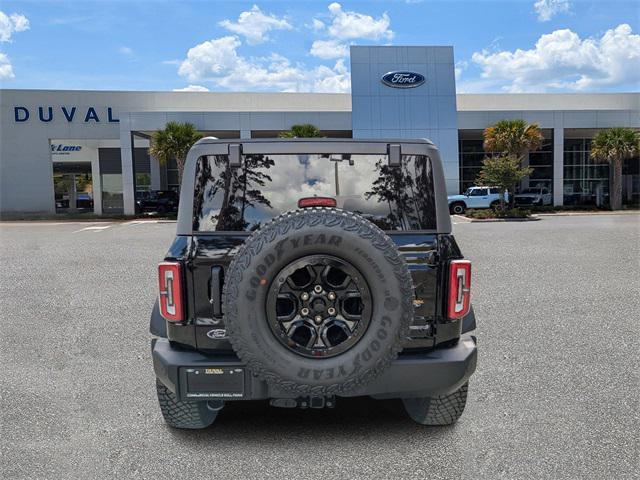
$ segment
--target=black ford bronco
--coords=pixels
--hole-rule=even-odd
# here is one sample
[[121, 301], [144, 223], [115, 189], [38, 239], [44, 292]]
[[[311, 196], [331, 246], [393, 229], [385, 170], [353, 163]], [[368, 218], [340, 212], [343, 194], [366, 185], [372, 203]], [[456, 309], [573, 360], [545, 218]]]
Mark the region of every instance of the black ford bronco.
[[411, 419], [426, 425], [452, 425], [461, 415], [466, 403], [468, 379], [476, 368], [476, 338], [467, 333], [475, 329], [475, 318], [470, 305], [470, 261], [464, 260], [452, 234], [443, 172], [437, 148], [427, 140], [278, 139], [226, 140], [203, 138], [192, 147], [185, 166], [179, 204], [177, 234], [163, 262], [159, 263], [159, 297], [151, 317], [152, 351], [159, 403], [165, 422], [176, 428], [203, 428], [211, 425], [227, 401], [268, 399], [275, 407], [332, 408], [339, 397], [368, 396], [380, 399], [400, 399]]

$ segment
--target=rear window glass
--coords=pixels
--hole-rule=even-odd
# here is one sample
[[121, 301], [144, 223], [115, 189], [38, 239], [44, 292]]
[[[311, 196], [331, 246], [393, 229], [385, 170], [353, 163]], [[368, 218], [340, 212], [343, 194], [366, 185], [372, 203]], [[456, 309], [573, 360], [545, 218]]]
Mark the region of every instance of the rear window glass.
[[193, 229], [200, 232], [213, 231], [253, 231], [272, 218], [284, 212], [298, 208], [298, 201], [303, 198], [316, 197], [329, 197], [336, 200], [337, 207], [358, 213], [385, 230], [431, 230], [436, 228], [435, 203], [431, 162], [429, 157], [421, 155], [403, 155], [401, 167], [389, 167], [386, 155], [340, 154], [310, 154], [264, 155], [244, 155], [241, 168], [230, 168], [227, 155], [200, 157], [196, 168]]

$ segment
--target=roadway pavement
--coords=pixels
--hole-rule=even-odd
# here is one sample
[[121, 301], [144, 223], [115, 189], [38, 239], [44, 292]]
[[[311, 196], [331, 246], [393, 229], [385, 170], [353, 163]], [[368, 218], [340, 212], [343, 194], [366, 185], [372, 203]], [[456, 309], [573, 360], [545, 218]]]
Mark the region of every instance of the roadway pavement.
[[296, 478], [434, 478], [554, 478], [638, 478], [640, 415], [639, 402], [640, 264], [640, 215], [548, 217], [533, 223], [456, 223], [453, 230], [465, 255], [473, 261], [473, 301], [478, 319], [479, 365], [470, 385], [467, 409], [455, 427], [424, 428], [405, 418], [394, 403], [365, 399], [339, 400], [336, 410], [308, 411], [269, 408], [265, 402], [239, 403], [225, 407], [213, 426], [203, 431], [174, 431], [164, 425], [156, 402], [149, 346], [148, 316], [155, 297], [156, 265], [172, 241], [175, 223], [0, 223], [0, 360], [2, 364], [0, 391], [0, 478], [24, 478], [220, 478], [267, 479]]

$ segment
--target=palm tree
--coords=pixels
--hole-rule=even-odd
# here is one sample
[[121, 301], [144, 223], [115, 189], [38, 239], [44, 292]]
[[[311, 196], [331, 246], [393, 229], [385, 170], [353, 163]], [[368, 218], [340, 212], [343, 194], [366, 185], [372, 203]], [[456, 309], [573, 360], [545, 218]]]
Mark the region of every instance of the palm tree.
[[163, 130], [156, 131], [152, 134], [149, 150], [150, 155], [156, 157], [161, 164], [165, 164], [172, 159], [176, 160], [178, 172], [178, 181], [181, 185], [184, 167], [188, 151], [202, 136], [196, 129], [194, 125], [190, 123], [168, 122]]
[[512, 120], [501, 120], [492, 126], [485, 129], [483, 134], [484, 138], [483, 146], [485, 151], [499, 153], [504, 155], [519, 158], [520, 160], [529, 152], [537, 150], [542, 146], [544, 138], [537, 123], [529, 124], [525, 121], [521, 119], [516, 119]]
[[323, 136], [318, 128], [313, 125], [309, 124], [297, 124], [291, 126], [290, 130], [281, 132], [279, 136], [281, 138], [314, 138]]
[[622, 204], [622, 165], [625, 160], [638, 156], [640, 151], [640, 134], [630, 128], [618, 127], [600, 131], [591, 142], [590, 158], [608, 162], [610, 165], [610, 177], [612, 177], [612, 190], [610, 193], [610, 205], [613, 210], [620, 209]]
[[[506, 119], [499, 121], [492, 126], [485, 129], [483, 133], [484, 140], [483, 147], [486, 152], [490, 152], [497, 153], [505, 157], [509, 157], [517, 160], [517, 166], [521, 166], [522, 160], [528, 153], [539, 149], [543, 145], [544, 138], [537, 123], [529, 124], [524, 120], [520, 119]], [[511, 207], [513, 207], [515, 201], [514, 192], [510, 192], [509, 201]]]

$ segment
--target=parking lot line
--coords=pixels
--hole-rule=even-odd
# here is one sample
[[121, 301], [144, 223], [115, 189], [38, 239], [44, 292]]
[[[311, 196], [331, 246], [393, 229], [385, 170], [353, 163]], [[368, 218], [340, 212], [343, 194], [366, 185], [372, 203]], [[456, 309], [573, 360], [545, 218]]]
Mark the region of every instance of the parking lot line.
[[91, 231], [96, 232], [103, 231], [111, 227], [112, 226], [110, 223], [109, 225], [101, 226], [91, 226], [80, 229], [73, 232], [71, 233], [77, 233], [85, 231]]

